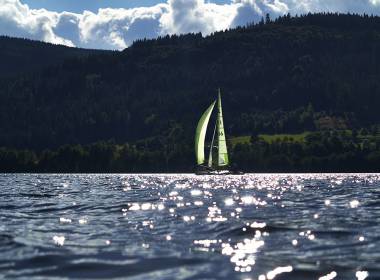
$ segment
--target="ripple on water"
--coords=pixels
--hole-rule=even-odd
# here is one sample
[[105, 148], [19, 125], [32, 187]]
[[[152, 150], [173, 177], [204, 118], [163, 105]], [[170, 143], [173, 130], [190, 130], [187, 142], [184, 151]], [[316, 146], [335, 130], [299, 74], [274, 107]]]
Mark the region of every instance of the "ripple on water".
[[380, 277], [380, 239], [380, 204], [379, 197], [380, 176], [376, 174], [264, 174], [237, 176], [200, 176], [177, 174], [168, 175], [56, 174], [13, 175], [2, 174], [0, 180], [0, 274], [12, 278], [43, 278], [50, 277], [95, 278], [130, 277], [134, 279], [219, 279], [367, 279]]

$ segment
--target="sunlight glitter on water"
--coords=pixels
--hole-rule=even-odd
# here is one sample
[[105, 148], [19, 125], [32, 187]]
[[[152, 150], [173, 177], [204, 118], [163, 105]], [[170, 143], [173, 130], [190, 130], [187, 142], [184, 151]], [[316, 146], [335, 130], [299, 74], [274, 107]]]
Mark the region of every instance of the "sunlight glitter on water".
[[337, 277], [338, 274], [334, 271], [330, 273], [321, 277], [320, 276], [318, 280], [331, 280]]
[[357, 271], [355, 275], [357, 278], [357, 280], [365, 280], [369, 275], [370, 274], [366, 271]]
[[258, 230], [252, 240], [247, 238], [242, 241], [234, 245], [227, 243], [222, 243], [222, 254], [230, 256], [230, 260], [235, 266], [235, 271], [244, 272], [250, 272], [255, 264], [256, 255], [255, 255], [260, 247], [264, 246], [265, 242], [261, 238], [261, 234]]
[[60, 246], [63, 246], [65, 241], [65, 237], [63, 236], [54, 236], [53, 239], [54, 243]]
[[[106, 271], [107, 279], [116, 271], [121, 271], [119, 278], [132, 276], [138, 279], [174, 279], [180, 273], [189, 273], [187, 278], [228, 279], [288, 279], [292, 280], [309, 279], [363, 279], [379, 275], [377, 265], [380, 261], [377, 249], [377, 238], [380, 234], [380, 210], [378, 201], [380, 178], [377, 174], [264, 174], [237, 176], [152, 175], [70, 175], [7, 175], [0, 179], [3, 185], [16, 187], [2, 189], [1, 197], [6, 198], [0, 206], [0, 248], [14, 265], [10, 266], [0, 257], [0, 270], [5, 266], [6, 275], [11, 276], [17, 270], [23, 273], [22, 262], [12, 257], [25, 254], [24, 261], [39, 257], [42, 253], [60, 255], [64, 252], [70, 264], [78, 263], [85, 264], [93, 271]], [[52, 271], [36, 262], [36, 279], [42, 275], [58, 276], [66, 260], [57, 260]], [[23, 247], [8, 245], [8, 236]], [[74, 278], [80, 276], [80, 268], [72, 267]], [[117, 265], [126, 261], [130, 264], [124, 268]], [[96, 260], [96, 265], [87, 261], [89, 259]], [[22, 186], [14, 181], [25, 182]], [[131, 271], [136, 271], [136, 275], [130, 275]]]

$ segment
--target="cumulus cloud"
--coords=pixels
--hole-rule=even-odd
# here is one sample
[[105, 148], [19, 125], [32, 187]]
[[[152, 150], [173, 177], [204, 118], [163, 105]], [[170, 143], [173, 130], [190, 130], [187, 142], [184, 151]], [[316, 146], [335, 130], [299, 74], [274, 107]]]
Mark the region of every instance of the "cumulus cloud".
[[81, 37], [78, 26], [80, 21], [80, 17], [76, 14], [67, 12], [63, 12], [57, 16], [57, 20], [53, 26], [52, 25], [52, 30], [55, 34], [61, 38], [64, 38], [73, 44], [73, 45], [78, 46], [81, 44]]
[[0, 34], [5, 35], [21, 37], [24, 37], [46, 41], [58, 44], [63, 44], [71, 46], [74, 44], [71, 41], [58, 36], [54, 33], [53, 28], [56, 24], [58, 20], [59, 14], [42, 9], [38, 10], [32, 10], [26, 5], [17, 0], [0, 0]]
[[82, 42], [84, 44], [89, 47], [98, 48], [112, 48], [112, 46], [120, 49], [124, 48], [131, 44], [135, 39], [147, 37], [148, 38], [156, 37], [160, 32], [160, 25], [159, 21], [162, 15], [167, 13], [168, 5], [160, 4], [155, 6], [146, 8], [124, 9], [113, 9], [109, 8], [105, 9], [99, 9], [98, 13], [94, 13], [87, 11], [84, 12], [80, 19], [79, 26]]
[[223, 5], [219, 5], [211, 3], [205, 3], [204, 0], [168, 0], [168, 13], [163, 14], [160, 21], [162, 28], [162, 32], [171, 34], [174, 33], [199, 32], [206, 34], [208, 34], [214, 31], [228, 28], [230, 25], [237, 12], [235, 4]]
[[100, 9], [96, 12], [85, 11], [81, 14], [66, 12], [59, 13], [40, 9], [30, 9], [26, 4], [22, 4], [19, 0], [0, 0], [0, 34], [5, 35], [30, 38], [63, 45], [91, 48], [114, 49], [122, 49], [130, 45], [134, 40], [142, 38], [153, 38], [160, 35], [193, 32], [201, 32], [205, 35], [215, 31], [259, 21], [268, 12], [273, 18], [286, 13], [299, 14], [310, 12], [348, 12], [374, 14], [380, 14], [380, 0], [231, 0], [225, 4], [217, 4], [204, 0], [172, 0], [150, 7], [143, 7], [127, 9], [114, 9], [110, 8]]
[[339, 12], [346, 13], [344, 12], [358, 13], [379, 14], [380, 10], [380, 0], [304, 0], [300, 1], [294, 0], [288, 0], [291, 8], [295, 13], [314, 12]]
[[234, 19], [231, 24], [232, 27], [243, 25], [252, 22], [257, 22], [263, 17], [267, 14], [269, 14], [273, 17], [278, 17], [276, 16], [282, 15], [289, 12], [288, 4], [279, 0], [272, 0], [274, 1], [264, 0], [259, 1], [253, 0], [235, 0], [232, 2], [238, 5], [236, 17]]

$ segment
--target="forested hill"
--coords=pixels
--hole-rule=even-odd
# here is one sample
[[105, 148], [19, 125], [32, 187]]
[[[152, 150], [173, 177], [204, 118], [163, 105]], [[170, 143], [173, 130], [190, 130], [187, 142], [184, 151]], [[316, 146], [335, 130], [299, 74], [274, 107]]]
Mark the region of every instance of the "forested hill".
[[92, 50], [73, 48], [60, 45], [56, 45], [27, 39], [17, 38], [12, 38], [5, 36], [0, 36], [0, 77], [13, 76], [17, 74], [27, 73], [32, 71], [41, 70], [46, 66], [58, 64], [69, 58], [73, 58], [87, 56], [91, 54], [99, 54], [107, 51]]
[[[349, 131], [365, 128], [376, 130], [380, 120], [380, 18], [369, 16], [326, 14], [314, 14], [295, 18], [287, 16], [205, 36], [194, 34], [168, 36], [154, 40], [140, 40], [122, 52], [104, 53], [87, 57], [65, 59], [63, 62], [26, 76], [0, 80], [0, 146], [18, 149], [25, 148], [38, 151], [48, 148], [53, 149], [66, 144], [87, 144], [110, 139], [116, 144], [129, 143], [140, 152], [151, 152], [151, 163], [166, 157], [166, 166], [171, 165], [170, 159], [187, 158], [185, 166], [193, 162], [193, 141], [195, 126], [202, 112], [216, 98], [217, 88], [221, 88], [226, 130], [228, 137], [263, 134], [298, 133], [328, 130]], [[364, 143], [356, 143], [358, 149], [362, 149]], [[334, 152], [338, 148], [331, 148], [328, 153]], [[36, 53], [41, 48], [36, 44]]]

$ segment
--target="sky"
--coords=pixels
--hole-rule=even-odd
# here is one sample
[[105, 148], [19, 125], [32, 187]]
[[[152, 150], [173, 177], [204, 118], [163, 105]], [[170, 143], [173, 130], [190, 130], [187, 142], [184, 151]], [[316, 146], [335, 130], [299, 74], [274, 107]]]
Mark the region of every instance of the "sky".
[[340, 12], [363, 13], [380, 15], [380, 0], [0, 0], [0, 34], [15, 37], [20, 37], [77, 47], [103, 49], [123, 49], [131, 45], [136, 39], [151, 38], [168, 34], [179, 34], [193, 32], [200, 32], [204, 35], [245, 24], [258, 21], [268, 12], [272, 18], [289, 13], [294, 15], [312, 12]]
[[[165, 0], [24, 0], [20, 2], [27, 4], [30, 8], [35, 9], [39, 9], [44, 8], [48, 10], [59, 12], [68, 11], [77, 13], [81, 13], [86, 10], [90, 11], [95, 12], [100, 8], [127, 8], [146, 7], [153, 6], [160, 3], [165, 3]], [[210, 0], [209, 2], [220, 4], [227, 3], [231, 2], [228, 0]]]
[[70, 12], [81, 13], [86, 10], [90, 11], [95, 12], [100, 8], [126, 8], [147, 7], [155, 5], [159, 3], [163, 3], [163, 0], [23, 0], [20, 2], [27, 4], [30, 8], [35, 9], [39, 9], [44, 8], [48, 10], [59, 12], [68, 11]]

